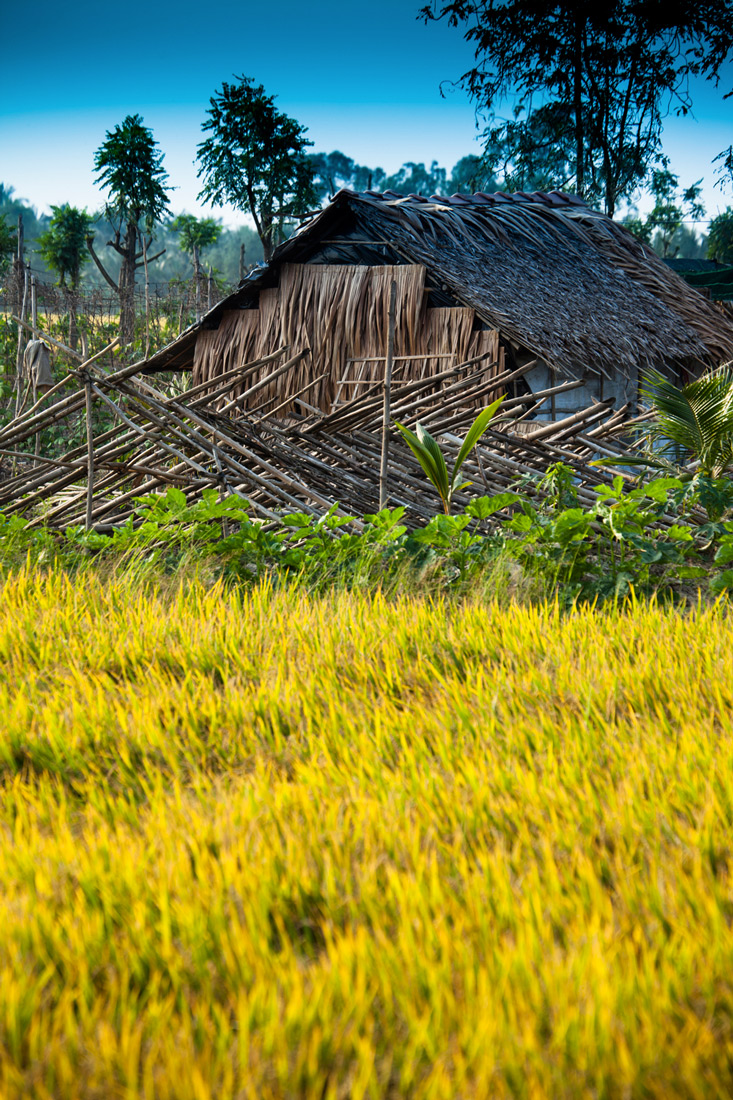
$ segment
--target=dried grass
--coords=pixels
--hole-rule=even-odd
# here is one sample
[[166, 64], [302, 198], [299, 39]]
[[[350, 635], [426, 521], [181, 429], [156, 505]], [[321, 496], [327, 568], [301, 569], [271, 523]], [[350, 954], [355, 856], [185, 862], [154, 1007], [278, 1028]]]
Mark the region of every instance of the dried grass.
[[[499, 359], [497, 330], [475, 330], [475, 312], [469, 308], [428, 308], [423, 265], [377, 266], [285, 264], [281, 269], [279, 288], [260, 291], [259, 309], [225, 311], [218, 330], [200, 330], [194, 354], [194, 385], [215, 379], [228, 370], [263, 357], [277, 347], [289, 344], [292, 354], [309, 349], [297, 369], [256, 393], [256, 406], [288, 399], [325, 373], [325, 377], [308, 392], [308, 403], [328, 412], [339, 390], [339, 382], [348, 375], [347, 397], [352, 398], [362, 394], [369, 382], [382, 377], [383, 363], [368, 360], [386, 356], [390, 285], [394, 278], [397, 284], [395, 356], [426, 356], [397, 364], [398, 377], [403, 381], [431, 377], [454, 362], [459, 363], [487, 351], [493, 351], [492, 360]], [[272, 368], [268, 366], [246, 384], [253, 385]], [[232, 396], [242, 392], [235, 387]]]

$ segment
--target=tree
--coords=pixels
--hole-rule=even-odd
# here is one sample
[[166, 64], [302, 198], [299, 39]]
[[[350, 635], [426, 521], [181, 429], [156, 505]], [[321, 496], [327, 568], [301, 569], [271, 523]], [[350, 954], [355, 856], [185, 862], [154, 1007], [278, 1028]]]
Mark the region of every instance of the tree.
[[206, 248], [216, 243], [222, 231], [222, 225], [212, 218], [199, 219], [192, 215], [184, 213], [177, 216], [170, 225], [171, 229], [179, 234], [180, 246], [182, 250], [190, 255], [193, 267], [197, 320], [201, 314], [202, 273], [200, 258], [201, 252]]
[[484, 131], [484, 164], [494, 172], [499, 172], [506, 190], [547, 190], [568, 188], [573, 182], [575, 173], [572, 119], [568, 106], [558, 103], [549, 103], [532, 111], [525, 117], [524, 106], [516, 106], [514, 117], [496, 126], [488, 126]]
[[733, 369], [728, 365], [718, 370], [706, 372], [698, 379], [679, 388], [659, 372], [652, 371], [647, 374], [642, 387], [642, 393], [653, 405], [655, 418], [647, 432], [648, 437], [659, 445], [658, 456], [663, 459], [669, 456], [678, 460], [680, 450], [688, 457], [699, 461], [701, 474], [711, 477], [720, 477], [733, 461]]
[[121, 258], [119, 279], [116, 283], [94, 251], [92, 235], [87, 235], [87, 245], [96, 265], [107, 282], [120, 296], [120, 333], [123, 343], [130, 343], [134, 333], [134, 289], [137, 269], [158, 258], [163, 252], [148, 257], [156, 224], [161, 221], [168, 208], [168, 175], [163, 166], [163, 154], [159, 151], [150, 129], [144, 126], [140, 115], [129, 115], [122, 123], [106, 133], [106, 140], [95, 153], [94, 167], [99, 174], [95, 181], [109, 193], [105, 213], [113, 228], [114, 238], [107, 243]]
[[[733, 144], [715, 157], [713, 163], [720, 162], [719, 168], [715, 170], [718, 177], [716, 182], [716, 186], [723, 188], [729, 181], [733, 183]], [[729, 93], [728, 99], [733, 93]]]
[[41, 254], [47, 266], [58, 275], [59, 286], [65, 287], [68, 280], [72, 288], [76, 289], [86, 257], [86, 239], [90, 232], [93, 220], [86, 211], [71, 206], [67, 203], [62, 206], [51, 206], [52, 214], [48, 229], [38, 237]]
[[492, 192], [497, 190], [499, 185], [495, 175], [489, 163], [485, 157], [470, 154], [461, 158], [453, 168], [447, 190], [451, 193], [461, 193]]
[[356, 163], [353, 159], [337, 150], [330, 153], [308, 153], [308, 160], [313, 170], [313, 185], [318, 202], [331, 198], [339, 189], [348, 188], [356, 191], [375, 190], [381, 189], [386, 178], [384, 170], [378, 167], [373, 169]]
[[638, 238], [653, 245], [654, 249], [664, 258], [677, 256], [680, 249], [679, 235], [686, 217], [693, 221], [699, 220], [705, 213], [704, 204], [700, 201], [701, 179], [679, 194], [679, 177], [668, 169], [666, 158], [662, 167], [652, 170], [649, 189], [655, 201], [653, 209], [644, 220], [634, 217], [625, 219], [624, 224]]
[[181, 249], [191, 256], [196, 278], [200, 273], [200, 254], [206, 248], [216, 243], [222, 232], [222, 225], [213, 218], [205, 218], [199, 219], [192, 215], [184, 213], [177, 216], [171, 223], [170, 228], [179, 235]]
[[383, 189], [405, 194], [416, 194], [428, 196], [435, 194], [445, 195], [447, 191], [447, 174], [446, 169], [439, 166], [438, 162], [434, 160], [428, 169], [424, 163], [410, 162], [405, 162], [398, 171], [384, 180]]
[[236, 84], [224, 83], [210, 100], [209, 117], [202, 125], [202, 130], [211, 134], [198, 146], [199, 176], [204, 179], [199, 198], [219, 206], [228, 203], [252, 216], [263, 247], [265, 261], [269, 259], [276, 244], [285, 237], [288, 222], [309, 211], [316, 202], [313, 180], [313, 169], [305, 150], [313, 143], [305, 137], [306, 128], [274, 107], [274, 99], [250, 78], [241, 76]]
[[86, 240], [91, 230], [93, 219], [86, 211], [71, 206], [67, 203], [62, 206], [52, 206], [52, 214], [48, 229], [38, 237], [41, 254], [47, 266], [57, 274], [59, 284], [66, 292], [69, 315], [69, 345], [76, 350], [78, 337], [77, 318], [76, 314], [78, 285], [82, 268], [86, 258]]
[[733, 208], [728, 207], [726, 211], [719, 215], [710, 223], [708, 239], [708, 257], [724, 264], [733, 264]]
[[[498, 105], [508, 101], [514, 106], [513, 127], [504, 122], [504, 138], [525, 154], [537, 125], [536, 112], [548, 107], [557, 112], [555, 122], [564, 119], [561, 141], [572, 157], [575, 190], [584, 197], [603, 201], [606, 213], [613, 217], [619, 199], [630, 196], [659, 154], [663, 118], [672, 110], [685, 115], [690, 110], [689, 77], [703, 75], [715, 81], [733, 46], [733, 0], [702, 0], [691, 6], [676, 0], [434, 0], [420, 12], [425, 20], [446, 18], [451, 25], [463, 27], [465, 39], [474, 46], [476, 66], [459, 78], [480, 111], [494, 115]], [[542, 139], [547, 127], [538, 127]]]
[[414, 193], [427, 196], [451, 194], [457, 192], [493, 191], [497, 189], [498, 183], [487, 158], [471, 154], [460, 159], [450, 174], [434, 160], [428, 168], [425, 163], [405, 162], [396, 173], [388, 176], [381, 167], [373, 168], [357, 164], [353, 159], [338, 151], [330, 153], [313, 153], [308, 155], [314, 174], [314, 188], [318, 201], [322, 203], [344, 187], [357, 191], [375, 190], [379, 191], [392, 190], [402, 193]]
[[5, 215], [0, 215], [0, 274], [5, 271], [10, 261], [15, 254], [17, 249], [17, 238], [15, 228], [8, 225]]

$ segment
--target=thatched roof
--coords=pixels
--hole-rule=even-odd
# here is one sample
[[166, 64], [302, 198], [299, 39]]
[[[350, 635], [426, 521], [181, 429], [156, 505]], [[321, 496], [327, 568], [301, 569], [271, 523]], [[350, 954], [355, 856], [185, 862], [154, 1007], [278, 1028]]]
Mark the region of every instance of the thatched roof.
[[503, 338], [541, 358], [560, 373], [578, 376], [586, 370], [626, 373], [662, 364], [713, 365], [733, 358], [733, 324], [702, 295], [688, 285], [620, 225], [585, 206], [578, 198], [555, 192], [438, 197], [402, 196], [391, 193], [343, 191], [277, 249], [268, 265], [251, 273], [234, 293], [211, 310], [204, 319], [149, 361], [148, 370], [190, 369], [198, 330], [217, 328], [225, 312], [256, 306], [260, 291], [277, 285], [282, 264], [423, 264], [435, 305], [468, 306], [489, 327], [498, 329]]

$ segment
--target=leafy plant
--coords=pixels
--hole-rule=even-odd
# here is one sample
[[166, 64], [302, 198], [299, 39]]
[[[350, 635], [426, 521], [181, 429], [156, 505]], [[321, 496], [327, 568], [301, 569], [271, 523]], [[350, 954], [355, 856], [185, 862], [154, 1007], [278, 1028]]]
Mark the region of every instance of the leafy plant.
[[452, 472], [449, 476], [444, 456], [436, 440], [419, 422], [415, 433], [400, 423], [395, 423], [406, 442], [420, 463], [426, 475], [438, 492], [446, 515], [450, 515], [451, 503], [454, 494], [472, 483], [469, 481], [461, 482], [460, 477], [461, 468], [493, 418], [503, 400], [503, 395], [479, 413], [466, 436], [456, 458]]
[[678, 456], [680, 449], [698, 462], [701, 473], [712, 478], [720, 477], [733, 460], [733, 363], [716, 371], [708, 372], [695, 381], [679, 387], [658, 372], [649, 372], [641, 392], [653, 403], [656, 418], [647, 434], [652, 441], [660, 444], [660, 454]]

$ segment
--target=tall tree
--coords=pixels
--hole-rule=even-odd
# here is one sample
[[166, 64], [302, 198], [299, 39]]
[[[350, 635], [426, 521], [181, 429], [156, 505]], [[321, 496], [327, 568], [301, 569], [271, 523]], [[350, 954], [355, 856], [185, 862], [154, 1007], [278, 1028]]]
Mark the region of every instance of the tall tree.
[[76, 349], [78, 338], [77, 313], [77, 292], [82, 269], [87, 256], [86, 240], [91, 230], [93, 219], [86, 211], [66, 204], [52, 207], [52, 214], [48, 229], [38, 237], [41, 254], [47, 266], [57, 274], [59, 285], [65, 290], [69, 315], [69, 345]]
[[94, 250], [93, 237], [87, 236], [87, 245], [94, 261], [106, 281], [120, 296], [120, 333], [123, 343], [130, 343], [134, 334], [134, 292], [137, 269], [158, 258], [165, 250], [151, 256], [147, 254], [152, 244], [154, 228], [168, 210], [168, 174], [163, 165], [163, 156], [149, 128], [145, 127], [141, 115], [128, 115], [122, 123], [106, 133], [106, 140], [95, 153], [94, 166], [99, 175], [94, 180], [108, 192], [105, 214], [113, 228], [113, 239], [106, 243], [121, 257], [120, 277], [116, 282], [106, 269]]
[[87, 257], [86, 243], [93, 221], [92, 217], [84, 210], [71, 206], [67, 203], [62, 206], [51, 206], [52, 214], [48, 229], [38, 237], [38, 241], [42, 257], [49, 268], [57, 274], [59, 285], [63, 287], [69, 284], [75, 289], [78, 285], [83, 265]]
[[733, 45], [733, 0], [699, 0], [694, 5], [678, 0], [434, 0], [420, 11], [425, 20], [446, 18], [450, 24], [463, 29], [465, 39], [474, 46], [476, 65], [460, 79], [480, 111], [494, 114], [499, 106], [508, 102], [515, 111], [524, 112], [524, 123], [504, 135], [521, 144], [530, 141], [535, 110], [552, 105], [567, 112], [563, 141], [572, 144], [575, 189], [582, 196], [600, 199], [611, 217], [620, 199], [632, 193], [658, 156], [663, 119], [670, 110], [683, 114], [690, 110], [689, 77], [703, 74], [716, 82]]
[[227, 203], [252, 216], [263, 247], [265, 261], [269, 259], [276, 244], [284, 238], [289, 223], [312, 208], [316, 201], [313, 179], [313, 167], [305, 151], [313, 143], [305, 137], [306, 128], [276, 108], [272, 97], [249, 77], [241, 76], [235, 84], [224, 83], [212, 98], [202, 130], [210, 135], [198, 146], [199, 176], [204, 180], [199, 199], [221, 206]]
[[720, 214], [710, 223], [708, 239], [708, 257], [724, 264], [733, 264], [733, 208], [728, 207], [724, 212]]

